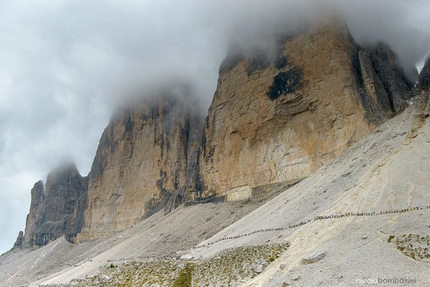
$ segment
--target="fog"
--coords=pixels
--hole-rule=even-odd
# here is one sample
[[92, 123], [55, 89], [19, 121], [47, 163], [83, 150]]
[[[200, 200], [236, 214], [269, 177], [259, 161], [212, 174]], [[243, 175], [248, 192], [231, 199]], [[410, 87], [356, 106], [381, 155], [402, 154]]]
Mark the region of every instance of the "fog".
[[352, 34], [359, 43], [365, 45], [381, 41], [387, 42], [398, 55], [401, 63], [406, 69], [422, 65], [430, 50], [430, 5], [429, 1], [365, 0], [354, 1], [266, 0], [238, 0], [234, 1], [220, 0], [191, 1], [97, 0], [22, 1], [4, 0], [0, 2], [0, 146], [0, 253], [8, 250], [13, 244], [19, 230], [23, 230], [30, 203], [30, 190], [35, 182], [46, 177], [49, 171], [65, 158], [73, 158], [82, 175], [88, 174], [102, 132], [116, 106], [121, 105], [130, 97], [147, 97], [160, 86], [176, 81], [188, 83], [200, 100], [203, 109], [207, 109], [215, 92], [219, 66], [232, 44], [247, 48], [253, 47], [260, 48], [270, 47], [274, 35], [295, 33], [306, 24], [334, 11], [344, 16]]

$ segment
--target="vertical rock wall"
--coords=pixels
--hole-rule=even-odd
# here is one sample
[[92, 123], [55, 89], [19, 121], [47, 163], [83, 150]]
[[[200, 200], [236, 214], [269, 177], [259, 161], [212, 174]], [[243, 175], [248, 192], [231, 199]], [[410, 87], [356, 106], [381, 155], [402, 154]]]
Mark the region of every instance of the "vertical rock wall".
[[132, 107], [121, 110], [113, 117], [110, 123], [103, 133], [89, 177], [89, 186], [87, 207], [85, 211], [85, 224], [79, 237], [83, 240], [101, 237], [129, 228], [139, 221], [165, 207], [169, 203], [175, 205], [184, 201], [188, 169], [188, 163], [192, 162], [193, 154], [192, 149], [198, 136], [196, 132], [196, 123], [200, 117], [191, 114], [187, 106], [196, 106], [191, 102], [166, 95], [160, 95], [159, 97], [134, 103]]
[[412, 92], [411, 90], [413, 86], [405, 76], [403, 70], [399, 68], [395, 54], [393, 53], [388, 45], [384, 43], [380, 43], [373, 48], [369, 49], [369, 53], [373, 63], [374, 68], [382, 83], [385, 90], [388, 95], [391, 106], [394, 112], [398, 113], [404, 110], [407, 105], [407, 101], [412, 97]]
[[367, 52], [362, 50], [351, 37], [346, 26], [338, 21], [311, 28], [306, 32], [282, 42], [278, 54], [271, 59], [259, 57], [249, 58], [227, 57], [221, 66], [217, 89], [205, 123], [203, 139], [199, 157], [199, 185], [196, 185], [196, 197], [224, 197], [228, 200], [248, 198], [259, 187], [283, 182], [287, 184], [301, 180], [333, 158], [403, 107], [404, 99], [401, 91], [405, 86], [395, 81], [399, 78], [390, 54], [383, 47]]
[[426, 61], [425, 65], [420, 73], [417, 87], [420, 89], [425, 90], [430, 90], [430, 56], [429, 56]]
[[27, 216], [24, 237], [22, 244], [23, 247], [30, 247], [35, 245], [35, 232], [42, 216], [43, 205], [44, 197], [44, 185], [42, 181], [37, 181], [31, 191], [31, 202], [29, 214]]
[[[187, 88], [160, 87], [161, 92], [148, 99], [137, 100], [116, 112], [103, 133], [89, 176], [81, 177], [74, 165], [62, 166], [49, 174], [45, 189], [42, 182], [37, 182], [32, 190], [32, 200], [25, 233], [18, 236], [16, 247], [28, 247], [44, 245], [64, 234], [69, 241], [101, 238], [129, 228], [143, 219], [162, 209], [170, 211], [186, 201], [195, 200], [239, 200], [280, 190], [306, 177], [386, 120], [403, 110], [412, 94], [411, 85], [396, 64], [396, 57], [386, 44], [382, 44], [364, 49], [357, 45], [342, 20], [311, 26], [297, 35], [278, 39], [277, 48], [269, 53], [260, 50], [248, 58], [236, 50], [224, 60], [220, 68], [217, 89], [204, 124]], [[427, 76], [421, 76], [419, 85], [428, 86]]]
[[22, 239], [21, 247], [27, 248], [32, 247], [42, 246], [62, 236], [72, 242], [76, 236], [81, 230], [83, 221], [83, 213], [87, 194], [87, 179], [80, 175], [74, 164], [66, 164], [55, 169], [48, 175], [45, 188], [42, 181], [37, 182], [31, 191], [31, 202], [30, 211], [27, 217], [25, 233]]

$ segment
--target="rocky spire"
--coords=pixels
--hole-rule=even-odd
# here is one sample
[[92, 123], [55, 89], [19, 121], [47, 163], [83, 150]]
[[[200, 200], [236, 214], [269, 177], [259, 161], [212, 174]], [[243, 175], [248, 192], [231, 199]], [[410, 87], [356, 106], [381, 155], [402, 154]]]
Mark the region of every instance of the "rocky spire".
[[27, 216], [25, 232], [24, 239], [23, 237], [22, 247], [29, 247], [35, 245], [34, 235], [41, 218], [44, 199], [44, 185], [42, 181], [39, 181], [34, 184], [34, 186], [31, 190], [31, 202], [29, 214]]
[[27, 247], [43, 246], [56, 239], [64, 235], [71, 242], [82, 227], [82, 222], [83, 214], [86, 202], [87, 182], [86, 178], [82, 177], [73, 163], [59, 165], [60, 166], [52, 171], [48, 176], [45, 190], [44, 190], [42, 181], [37, 182], [32, 190], [32, 197], [30, 211], [27, 217], [26, 228], [22, 246]]
[[12, 249], [22, 248], [24, 238], [24, 234], [23, 231], [19, 231], [19, 233], [15, 242]]

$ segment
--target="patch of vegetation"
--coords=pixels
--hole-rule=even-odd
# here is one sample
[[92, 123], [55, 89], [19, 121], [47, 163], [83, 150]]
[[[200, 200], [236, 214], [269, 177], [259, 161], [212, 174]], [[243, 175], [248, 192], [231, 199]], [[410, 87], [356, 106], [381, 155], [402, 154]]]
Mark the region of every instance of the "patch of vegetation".
[[69, 284], [53, 285], [56, 287], [67, 287], [71, 286], [78, 287], [108, 286], [117, 287], [150, 286], [171, 287], [230, 286], [236, 286], [240, 285], [242, 280], [247, 281], [264, 271], [267, 266], [273, 262], [289, 247], [289, 243], [274, 243], [254, 246], [243, 246], [222, 251], [213, 257], [200, 261], [186, 262], [172, 258], [166, 258], [150, 259], [143, 261], [131, 261], [116, 265], [112, 263], [106, 268], [101, 269], [99, 274], [81, 279], [74, 280]]
[[271, 244], [267, 244], [254, 246], [243, 246], [225, 250], [213, 257], [205, 260], [201, 263], [195, 266], [192, 286], [210, 286], [216, 283], [219, 286], [237, 286], [243, 280], [247, 281], [254, 277], [263, 271], [269, 264], [273, 262], [289, 247], [289, 243], [275, 243]]
[[407, 256], [415, 260], [421, 261], [425, 261], [430, 262], [430, 236], [422, 236], [418, 234], [407, 234], [403, 235], [395, 236], [391, 235], [387, 241], [395, 245], [397, 249]]
[[192, 281], [192, 274], [194, 269], [194, 265], [191, 263], [187, 263], [184, 269], [181, 270], [178, 277], [174, 282], [172, 286], [173, 287], [191, 287]]

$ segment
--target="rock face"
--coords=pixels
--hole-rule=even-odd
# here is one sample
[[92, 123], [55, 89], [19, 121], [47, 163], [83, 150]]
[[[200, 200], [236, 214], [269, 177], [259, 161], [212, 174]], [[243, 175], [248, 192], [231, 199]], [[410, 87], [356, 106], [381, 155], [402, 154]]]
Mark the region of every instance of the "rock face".
[[24, 234], [23, 231], [19, 231], [19, 233], [15, 242], [12, 248], [13, 249], [22, 248], [24, 238]]
[[26, 222], [25, 233], [24, 238], [22, 244], [23, 247], [30, 247], [35, 245], [35, 238], [36, 230], [40, 221], [42, 217], [43, 204], [44, 200], [44, 185], [42, 181], [37, 181], [31, 191], [31, 202], [29, 214], [27, 216]]
[[401, 112], [407, 106], [407, 102], [412, 96], [412, 90], [413, 85], [409, 82], [401, 69], [396, 64], [397, 60], [396, 57], [387, 44], [381, 43], [369, 51], [370, 56], [373, 62], [373, 65], [378, 75], [389, 98], [391, 108], [397, 113]]
[[427, 60], [425, 65], [420, 73], [419, 77], [419, 81], [417, 86], [419, 89], [426, 90], [430, 90], [430, 56]]
[[146, 217], [166, 207], [169, 208], [182, 203], [185, 199], [187, 184], [187, 177], [193, 173], [189, 171], [198, 156], [192, 147], [198, 147], [199, 131], [199, 115], [193, 115], [186, 106], [193, 105], [192, 101], [184, 98], [180, 99], [164, 94], [156, 98], [135, 103], [132, 107], [123, 109], [115, 114], [103, 134], [89, 176], [88, 204], [85, 213], [85, 224], [78, 239], [83, 240], [101, 237], [129, 228]]
[[389, 118], [403, 110], [412, 94], [411, 85], [396, 64], [396, 57], [386, 44], [380, 44], [375, 47], [361, 48], [353, 39], [344, 23], [335, 21], [311, 27], [297, 35], [278, 39], [276, 48], [271, 52], [257, 51], [250, 56], [236, 50], [221, 63], [217, 89], [205, 121], [202, 121], [187, 88], [167, 88], [149, 98], [138, 100], [116, 112], [103, 134], [88, 178], [81, 177], [74, 165], [60, 168], [49, 174], [45, 189], [39, 181], [32, 190], [32, 201], [24, 236], [17, 241], [18, 246], [28, 247], [44, 245], [64, 234], [69, 241], [82, 241], [104, 237], [129, 228], [143, 219], [162, 209], [168, 212], [185, 202], [192, 204], [208, 201], [233, 201], [261, 195], [280, 190], [305, 178]]
[[419, 90], [424, 93], [427, 93], [426, 98], [427, 96], [425, 110], [426, 115], [430, 115], [430, 56], [429, 56], [424, 66], [419, 75], [419, 80], [416, 87]]
[[23, 247], [31, 247], [42, 246], [64, 235], [68, 241], [73, 241], [77, 234], [81, 230], [83, 222], [83, 213], [86, 202], [87, 184], [87, 179], [79, 174], [74, 163], [61, 166], [54, 170], [48, 175], [45, 190], [41, 181], [37, 182], [32, 190], [32, 200], [29, 214], [27, 218], [25, 233], [22, 244]]
[[383, 44], [371, 49], [363, 49], [354, 42], [345, 25], [337, 22], [310, 28], [307, 32], [280, 42], [277, 56], [271, 58], [260, 55], [246, 59], [237, 54], [228, 56], [221, 66], [218, 86], [206, 120], [199, 158], [199, 172], [195, 197], [222, 197], [227, 200], [248, 198], [264, 186], [268, 190], [282, 183], [286, 184], [296, 182], [304, 178], [340, 153], [375, 127], [403, 108], [411, 86], [396, 67], [394, 54]]
[[325, 257], [327, 252], [325, 251], [321, 251], [323, 252], [318, 252], [307, 256], [302, 259], [302, 264], [312, 264], [319, 261]]

